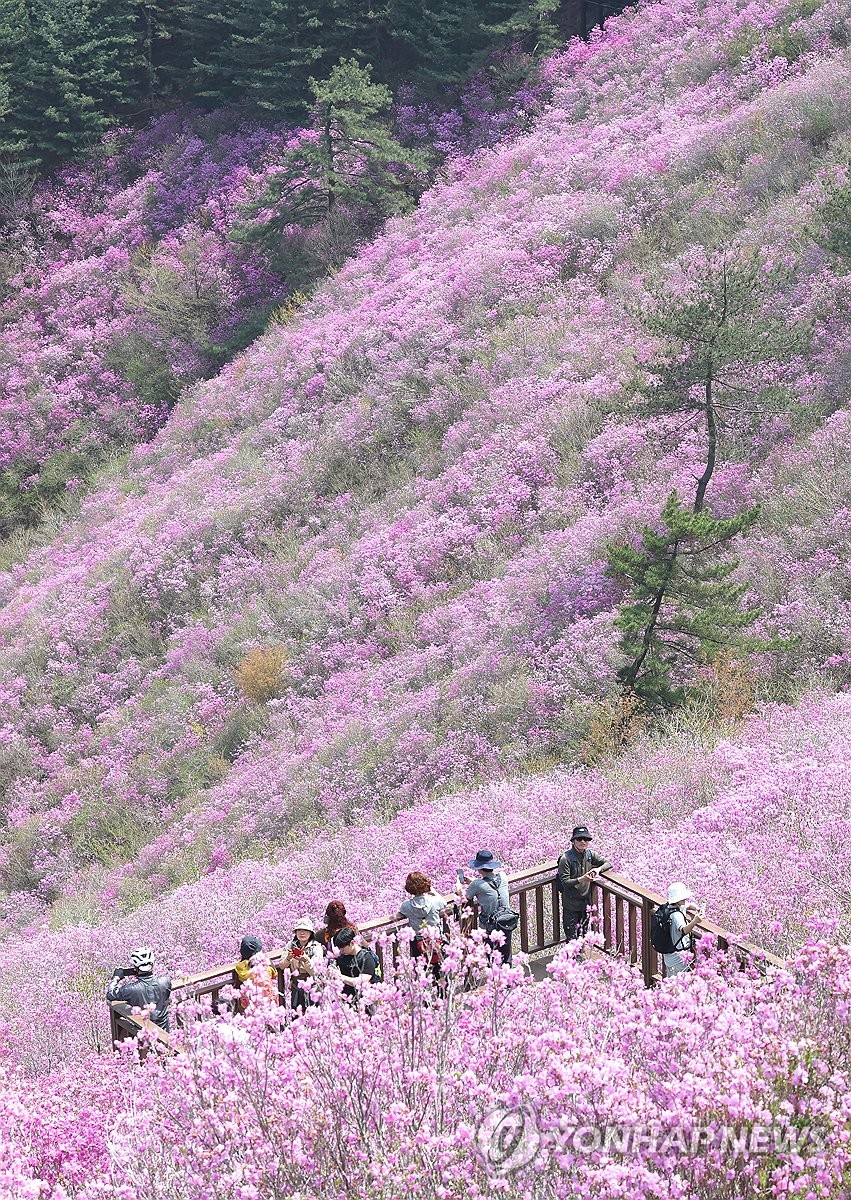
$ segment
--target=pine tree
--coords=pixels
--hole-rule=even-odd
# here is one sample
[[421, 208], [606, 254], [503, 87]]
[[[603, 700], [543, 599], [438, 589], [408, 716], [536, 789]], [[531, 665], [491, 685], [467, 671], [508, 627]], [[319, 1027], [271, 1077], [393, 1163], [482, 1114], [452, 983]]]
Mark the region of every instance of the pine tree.
[[371, 212], [379, 219], [412, 206], [416, 169], [425, 167], [424, 156], [403, 147], [393, 135], [390, 115], [392, 96], [388, 87], [371, 81], [371, 68], [361, 66], [353, 59], [339, 61], [325, 81], [310, 80], [314, 101], [312, 108], [314, 127], [320, 135], [317, 140], [306, 143], [302, 152], [309, 176], [322, 197], [329, 217], [339, 205]]
[[563, 36], [558, 28], [555, 18], [561, 5], [561, 0], [527, 0], [521, 6], [513, 11], [506, 20], [490, 25], [483, 25], [483, 32], [498, 44], [502, 43], [515, 44], [519, 42], [534, 58], [541, 58], [553, 52], [563, 40]]
[[786, 268], [766, 265], [758, 253], [722, 251], [701, 255], [696, 263], [688, 263], [676, 282], [655, 292], [640, 315], [646, 330], [661, 339], [662, 351], [637, 387], [638, 398], [647, 413], [683, 415], [682, 430], [697, 421], [706, 436], [705, 467], [697, 483], [694, 505], [697, 512], [701, 511], [726, 432], [739, 437], [753, 430], [766, 417], [794, 406], [794, 393], [783, 377], [783, 367], [808, 344], [808, 329], [790, 320], [774, 298], [789, 295], [792, 275]]
[[493, 42], [493, 34], [487, 30], [510, 20], [517, 6], [516, 0], [433, 0], [426, 4], [413, 0], [387, 0], [388, 35], [393, 45], [394, 61], [407, 70], [416, 70], [423, 80], [436, 85], [457, 84], [477, 65]]
[[135, 26], [137, 0], [81, 0], [76, 4], [67, 6], [73, 19], [66, 28], [66, 45], [75, 69], [81, 93], [90, 99], [103, 129], [117, 117], [131, 108], [137, 96], [139, 75], [142, 62]]
[[615, 622], [621, 632], [620, 649], [627, 661], [617, 674], [625, 695], [635, 695], [649, 708], [671, 708], [682, 702], [686, 687], [674, 681], [676, 674], [710, 660], [718, 650], [737, 643], [737, 631], [755, 619], [755, 612], [737, 607], [743, 589], [728, 580], [737, 563], [724, 554], [733, 538], [757, 520], [757, 510], [749, 509], [731, 518], [714, 519], [706, 508], [706, 496], [727, 434], [745, 435], [770, 414], [791, 407], [795, 395], [781, 373], [788, 360], [806, 345], [808, 332], [771, 307], [786, 281], [786, 270], [765, 266], [757, 254], [734, 256], [727, 250], [703, 256], [651, 299], [640, 315], [647, 330], [659, 338], [663, 346], [655, 362], [650, 363], [635, 392], [646, 413], [683, 417], [680, 432], [696, 422], [705, 434], [705, 457], [689, 512], [676, 492], [671, 493], [662, 513], [663, 534], [645, 527], [640, 548], [612, 544], [607, 551], [608, 571], [626, 584], [627, 598]]
[[328, 31], [323, 28], [321, 0], [267, 0], [259, 12], [253, 0], [243, 0], [233, 6], [233, 26], [229, 48], [232, 85], [235, 91], [258, 111], [283, 116], [304, 116], [308, 101], [309, 79], [327, 53], [325, 46]]
[[232, 103], [238, 99], [233, 81], [230, 63], [232, 39], [236, 29], [233, 17], [234, 5], [226, 0], [211, 4], [208, 0], [193, 0], [177, 41], [182, 56], [188, 63], [188, 81], [191, 94], [197, 99], [205, 101], [211, 106]]
[[0, 123], [0, 151], [24, 163], [37, 164], [61, 159], [78, 150], [88, 148], [116, 117], [133, 103], [139, 63], [133, 0], [0, 0], [0, 72], [8, 92], [6, 111]]
[[27, 54], [27, 41], [30, 27], [28, 10], [25, 0], [0, 0], [0, 139], [8, 135], [7, 118], [14, 117], [16, 106], [16, 91], [20, 86], [24, 72]]
[[373, 228], [389, 215], [404, 211], [413, 205], [427, 161], [423, 155], [403, 147], [393, 135], [390, 114], [392, 95], [387, 87], [372, 82], [370, 69], [351, 59], [339, 62], [324, 81], [311, 80], [314, 101], [311, 111], [311, 128], [285, 160], [279, 173], [256, 205], [256, 211], [273, 209], [275, 215], [259, 228], [247, 226], [244, 236], [265, 243], [274, 255], [283, 230], [295, 226], [310, 230], [323, 223], [329, 234], [329, 256], [321, 270], [338, 262], [351, 250], [352, 238]]
[[739, 563], [727, 553], [732, 539], [752, 526], [759, 516], [756, 507], [730, 518], [717, 519], [685, 506], [675, 490], [669, 496], [662, 513], [662, 532], [645, 526], [640, 547], [612, 542], [607, 548], [608, 573], [626, 585], [630, 599], [620, 609], [615, 624], [621, 635], [619, 646], [627, 661], [617, 674], [624, 693], [636, 696], [649, 710], [672, 709], [682, 704], [687, 690], [679, 679], [715, 657], [720, 650], [743, 643], [742, 631], [754, 621], [759, 611], [741, 606], [745, 587], [729, 579]]
[[313, 75], [327, 73], [340, 56], [382, 57], [385, 32], [382, 7], [361, 0], [234, 0], [193, 4], [183, 27], [182, 43], [191, 60], [190, 78], [194, 92], [209, 104], [247, 103], [257, 111], [287, 118], [303, 118], [310, 102], [310, 80]]
[[192, 63], [186, 40], [186, 27], [192, 8], [192, 0], [135, 0], [134, 28], [138, 49], [138, 84], [136, 94], [140, 108], [151, 110], [165, 90], [183, 90]]
[[80, 15], [76, 7], [48, 0], [32, 0], [21, 4], [6, 5], [7, 12], [12, 7], [10, 26], [12, 37], [4, 46], [4, 66], [10, 93], [9, 108], [0, 129], [0, 152], [12, 155], [20, 161], [35, 164], [65, 157], [77, 149], [89, 145], [104, 127], [91, 99], [81, 89], [71, 48], [80, 33]]

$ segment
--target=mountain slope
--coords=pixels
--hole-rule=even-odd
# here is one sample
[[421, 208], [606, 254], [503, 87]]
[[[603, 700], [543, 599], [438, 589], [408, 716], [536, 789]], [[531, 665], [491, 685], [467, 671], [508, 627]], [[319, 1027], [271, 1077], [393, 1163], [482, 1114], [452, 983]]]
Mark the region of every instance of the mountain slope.
[[763, 611], [764, 632], [801, 635], [797, 648], [756, 664], [767, 688], [791, 696], [814, 675], [830, 686], [846, 677], [849, 649], [848, 476], [830, 470], [847, 448], [848, 284], [843, 264], [829, 258], [810, 235], [830, 188], [844, 179], [850, 118], [847, 14], [841, 4], [750, 6], [730, 3], [648, 6], [610, 23], [606, 34], [551, 61], [555, 101], [531, 133], [476, 157], [346, 266], [290, 325], [265, 337], [218, 376], [186, 394], [158, 438], [106, 481], [51, 543], [9, 570], [2, 582], [4, 776], [8, 829], [1, 862], [12, 923], [26, 922], [62, 893], [131, 908], [167, 887], [326, 825], [380, 818], [458, 785], [574, 759], [618, 666], [613, 620], [620, 590], [603, 572], [604, 543], [655, 519], [671, 485], [688, 491], [704, 450], [699, 429], [678, 431], [631, 408], [632, 385], [659, 348], [639, 317], [649, 289], [685, 287], [702, 253], [720, 244], [787, 264], [787, 284], [764, 297], [776, 313], [805, 317], [817, 331], [807, 357], [776, 365], [797, 403], [747, 436], [736, 431], [709, 498], [717, 513], [761, 499], [763, 521], [743, 546], [741, 574]]

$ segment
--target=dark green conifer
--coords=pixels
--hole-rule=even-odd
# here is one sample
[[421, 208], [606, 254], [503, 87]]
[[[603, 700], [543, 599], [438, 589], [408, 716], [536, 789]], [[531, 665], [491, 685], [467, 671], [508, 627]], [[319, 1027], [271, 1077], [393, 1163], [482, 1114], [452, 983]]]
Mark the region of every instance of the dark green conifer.
[[617, 674], [625, 693], [635, 695], [650, 710], [671, 709], [683, 703], [687, 691], [682, 681], [721, 650], [742, 642], [742, 631], [754, 621], [759, 611], [741, 605], [746, 586], [730, 579], [738, 561], [727, 552], [733, 539], [755, 523], [759, 509], [752, 508], [731, 518], [714, 519], [704, 510], [697, 512], [684, 505], [676, 490], [671, 493], [663, 509], [661, 530], [644, 527], [640, 546], [614, 542], [607, 547], [608, 572], [627, 586], [628, 600], [620, 609], [615, 624], [621, 635], [619, 646], [627, 661]]
[[310, 113], [313, 135], [303, 139], [286, 159], [280, 172], [256, 205], [255, 211], [272, 209], [275, 215], [259, 229], [248, 225], [245, 236], [263, 242], [275, 253], [283, 229], [297, 225], [308, 230], [323, 223], [329, 235], [328, 259], [320, 270], [339, 261], [351, 248], [347, 235], [354, 226], [360, 231], [412, 206], [426, 163], [424, 156], [402, 146], [393, 134], [390, 112], [392, 97], [388, 87], [372, 82], [370, 69], [352, 59], [339, 61], [325, 81], [311, 80], [314, 102]]
[[662, 513], [663, 532], [644, 528], [641, 546], [610, 545], [607, 550], [608, 572], [626, 584], [626, 598], [616, 621], [626, 662], [617, 675], [624, 691], [636, 695], [648, 708], [672, 708], [683, 701], [688, 670], [712, 659], [718, 650], [743, 642], [737, 631], [753, 622], [757, 613], [738, 607], [744, 589], [729, 580], [737, 562], [727, 554], [731, 541], [757, 520], [757, 509], [748, 509], [730, 518], [714, 519], [706, 508], [707, 492], [724, 445], [751, 433], [768, 415], [794, 407], [794, 391], [782, 380], [782, 367], [807, 344], [808, 331], [789, 319], [777, 300], [784, 292], [787, 270], [764, 264], [758, 254], [735, 254], [725, 250], [705, 257], [651, 294], [640, 315], [645, 328], [659, 338], [660, 351], [635, 388], [639, 403], [646, 413], [682, 417], [680, 432], [696, 427], [705, 435], [705, 456], [689, 511], [676, 491], [669, 496]]

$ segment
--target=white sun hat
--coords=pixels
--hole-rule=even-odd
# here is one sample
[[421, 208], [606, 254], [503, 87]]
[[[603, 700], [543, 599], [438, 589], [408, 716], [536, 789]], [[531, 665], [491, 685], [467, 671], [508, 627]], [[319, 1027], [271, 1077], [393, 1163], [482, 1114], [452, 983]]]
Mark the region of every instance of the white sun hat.
[[675, 882], [668, 887], [667, 894], [667, 902], [672, 905], [677, 904], [683, 901], [693, 899], [693, 894], [682, 882]]

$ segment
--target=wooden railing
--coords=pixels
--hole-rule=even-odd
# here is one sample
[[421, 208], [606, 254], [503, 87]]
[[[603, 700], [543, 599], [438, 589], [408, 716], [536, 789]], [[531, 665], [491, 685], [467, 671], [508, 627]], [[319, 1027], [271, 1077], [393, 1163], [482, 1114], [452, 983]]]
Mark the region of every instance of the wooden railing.
[[[596, 909], [605, 952], [624, 958], [641, 970], [645, 985], [649, 987], [665, 975], [663, 965], [650, 940], [650, 924], [653, 910], [664, 902], [664, 898], [609, 870], [592, 887], [591, 902]], [[508, 876], [509, 891], [520, 920], [513, 945], [533, 957], [545, 958], [566, 941], [562, 924], [561, 896], [557, 886], [557, 862], [551, 861]], [[209, 996], [214, 1005], [219, 1002], [221, 990], [230, 984], [234, 964], [227, 964], [174, 981], [172, 992], [172, 1006], [185, 999]], [[705, 920], [696, 925], [696, 935], [714, 934], [719, 949], [734, 954], [741, 965], [784, 967], [783, 960]], [[404, 923], [394, 916], [376, 919], [359, 925], [360, 933], [375, 943], [380, 956], [383, 952], [382, 943], [388, 940], [394, 954], [397, 948], [393, 936]], [[150, 1025], [130, 1016], [126, 1005], [111, 1005], [112, 1043]], [[284, 997], [286, 982], [280, 965], [288, 950], [284, 949], [271, 952], [269, 959], [278, 968], [280, 993]], [[154, 1029], [156, 1040], [167, 1041], [167, 1036]], [[447, 897], [448, 904], [458, 897]]]

